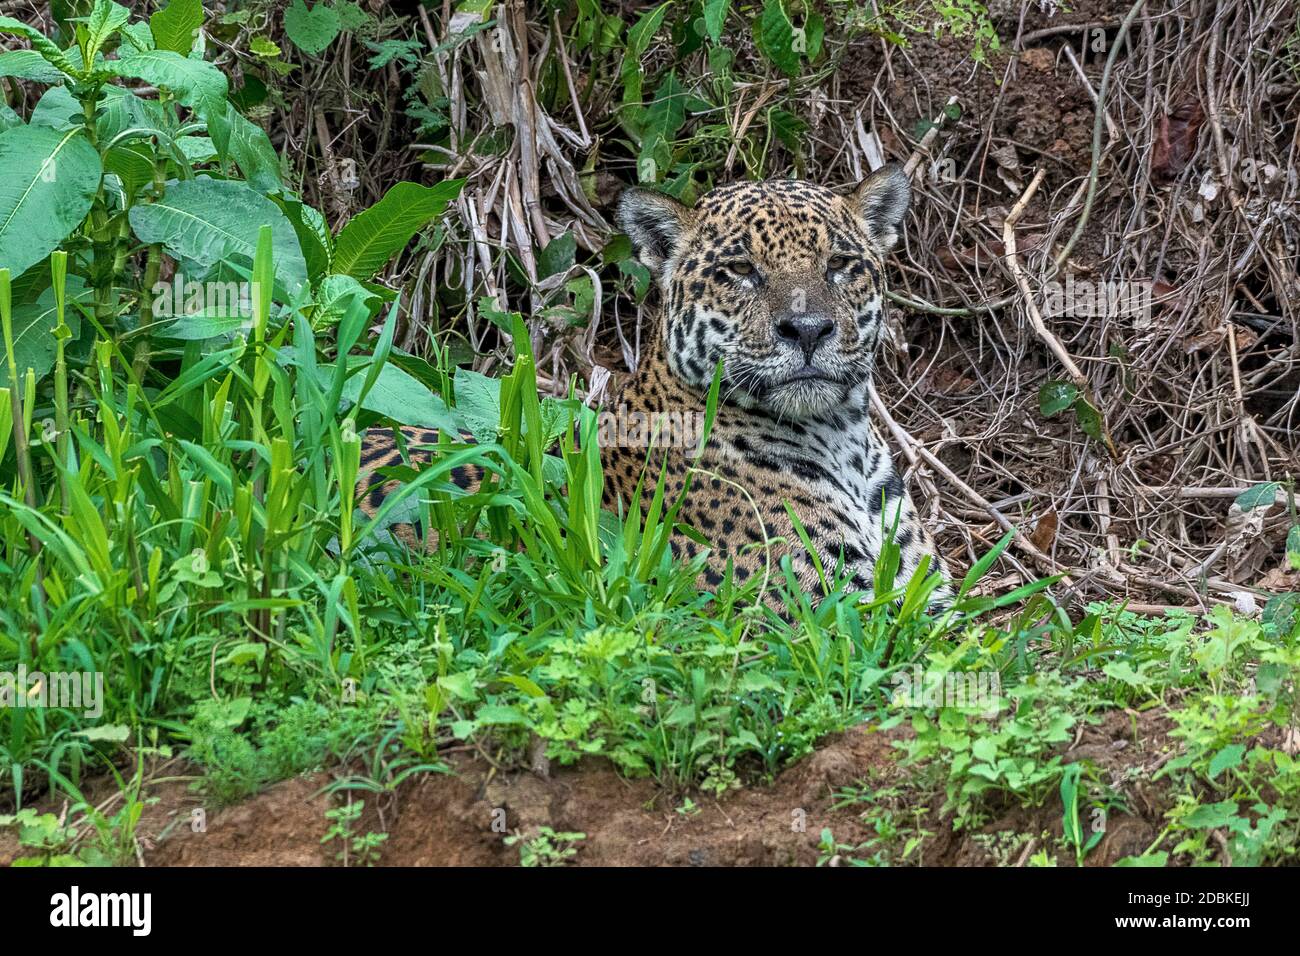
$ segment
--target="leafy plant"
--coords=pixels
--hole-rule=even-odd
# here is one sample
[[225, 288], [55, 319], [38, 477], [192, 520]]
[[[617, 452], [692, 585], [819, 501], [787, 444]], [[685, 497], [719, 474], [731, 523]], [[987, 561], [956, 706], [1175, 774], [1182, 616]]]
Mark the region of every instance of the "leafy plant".
[[355, 801], [326, 811], [325, 816], [332, 824], [321, 839], [322, 844], [337, 842], [341, 845], [336, 854], [336, 858], [343, 866], [358, 865], [369, 867], [374, 866], [379, 860], [382, 845], [388, 838], [388, 834], [371, 832], [359, 836], [354, 830], [364, 811], [364, 801]]
[[1063, 682], [1059, 675], [1043, 671], [1033, 681], [1005, 691], [1013, 707], [1005, 718], [986, 718], [957, 707], [941, 707], [935, 716], [917, 712], [912, 718], [915, 739], [899, 744], [909, 764], [936, 758], [947, 797], [947, 807], [955, 812], [954, 826], [961, 829], [978, 821], [982, 799], [991, 792], [1004, 791], [1032, 805], [1043, 802], [1051, 786], [1059, 783], [1067, 771], [1056, 748], [1069, 739], [1077, 718], [1068, 704], [1078, 684]]
[[87, 865], [71, 848], [76, 834], [75, 829], [66, 826], [52, 813], [39, 814], [33, 808], [25, 808], [14, 814], [0, 816], [0, 829], [9, 828], [17, 830], [18, 845], [23, 854], [15, 859], [12, 865], [20, 867], [44, 866], [59, 867], [73, 867]]
[[[68, 350], [85, 357], [96, 338], [112, 337], [130, 358], [138, 378], [149, 370], [154, 349], [226, 337], [251, 323], [250, 293], [211, 302], [214, 292], [249, 284], [258, 226], [270, 226], [274, 267], [270, 300], [279, 308], [309, 308], [313, 291], [325, 316], [336, 319], [342, 296], [365, 299], [370, 308], [392, 294], [362, 287], [458, 194], [457, 181], [432, 187], [400, 182], [374, 210], [365, 211], [332, 237], [322, 217], [282, 183], [279, 158], [264, 131], [244, 117], [229, 100], [226, 75], [203, 57], [203, 6], [191, 0], [175, 0], [144, 23], [131, 23], [128, 9], [108, 0], [97, 0], [89, 17], [76, 25], [76, 42], [64, 50], [34, 29], [9, 18], [0, 19], [0, 30], [26, 38], [33, 46], [17, 75], [48, 86], [28, 121], [0, 131], [0, 165], [9, 174], [0, 197], [0, 260], [9, 268], [14, 285], [16, 359], [32, 361], [39, 380], [52, 363], [31, 353], [52, 328], [50, 272], [41, 265], [56, 248], [67, 251], [71, 298]], [[145, 99], [131, 88], [140, 81], [159, 89], [157, 100]], [[164, 268], [175, 263], [175, 281], [163, 282]]]
[[507, 836], [504, 841], [507, 846], [519, 845], [520, 851], [520, 865], [527, 868], [540, 867], [557, 867], [566, 865], [578, 852], [576, 844], [586, 839], [586, 833], [570, 832], [556, 832], [551, 827], [542, 826], [534, 837], [526, 838], [517, 834]]
[[1090, 437], [1098, 441], [1108, 441], [1104, 423], [1101, 414], [1095, 405], [1072, 383], [1054, 380], [1044, 383], [1039, 392], [1040, 412], [1046, 417], [1052, 417], [1067, 409], [1072, 409], [1080, 428]]

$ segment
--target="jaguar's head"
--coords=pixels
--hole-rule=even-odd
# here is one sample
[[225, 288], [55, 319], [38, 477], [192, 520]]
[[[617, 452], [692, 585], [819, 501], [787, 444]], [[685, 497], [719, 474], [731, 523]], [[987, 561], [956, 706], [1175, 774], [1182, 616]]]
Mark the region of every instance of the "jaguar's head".
[[723, 395], [728, 401], [788, 419], [814, 418], [840, 406], [869, 381], [884, 317], [884, 256], [896, 242], [910, 196], [908, 177], [893, 163], [877, 171], [844, 196], [809, 182], [786, 180], [738, 183], [711, 190], [692, 208], [658, 192], [637, 188], [624, 192], [616, 219], [657, 281], [662, 299], [661, 331], [671, 372], [687, 383], [700, 389], [709, 386], [718, 360], [724, 363]]

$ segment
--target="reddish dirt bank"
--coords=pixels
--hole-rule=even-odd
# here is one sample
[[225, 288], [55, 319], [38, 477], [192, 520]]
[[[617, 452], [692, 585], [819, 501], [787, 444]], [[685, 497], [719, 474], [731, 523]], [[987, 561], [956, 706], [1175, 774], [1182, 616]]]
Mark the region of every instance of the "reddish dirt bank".
[[[379, 861], [394, 866], [518, 865], [519, 847], [504, 844], [508, 832], [534, 836], [539, 827], [587, 834], [572, 862], [577, 865], [815, 865], [822, 828], [831, 828], [837, 843], [855, 846], [877, 835], [859, 803], [837, 807], [836, 790], [865, 783], [877, 792], [875, 807], [887, 806], [908, 822], [921, 807], [942, 802], [907, 792], [908, 769], [898, 767], [891, 742], [903, 734], [859, 729], [831, 739], [822, 749], [779, 775], [772, 786], [737, 789], [719, 798], [693, 793], [696, 812], [679, 813], [682, 802], [647, 780], [627, 780], [602, 761], [590, 761], [574, 768], [555, 768], [547, 779], [526, 770], [495, 772], [480, 759], [453, 754], [451, 774], [428, 774], [401, 788], [394, 798], [364, 794], [368, 806], [354, 833], [388, 832]], [[173, 780], [146, 789], [150, 798], [139, 828], [140, 860], [150, 866], [223, 865], [334, 866], [338, 843], [320, 844], [328, 826], [325, 813], [347, 796], [325, 792], [335, 775], [320, 773], [283, 782], [235, 806], [207, 812], [206, 832], [193, 832], [189, 820], [202, 801], [186, 783]], [[1089, 855], [1088, 865], [1105, 865], [1145, 849], [1157, 835], [1163, 803], [1143, 772], [1167, 759], [1167, 741], [1157, 726], [1143, 726], [1136, 737], [1128, 716], [1118, 712], [1080, 735], [1066, 759], [1089, 758], [1113, 778], [1139, 781], [1126, 789], [1135, 816], [1112, 815], [1105, 840]], [[1061, 834], [1060, 803], [1053, 795], [1042, 808], [994, 808], [988, 823], [975, 832], [952, 833], [950, 822], [929, 811], [921, 815], [921, 825], [933, 834], [909, 860], [935, 866], [1019, 865], [1044, 846], [1064, 866], [1073, 861], [1054, 841]], [[16, 850], [10, 835], [0, 835], [0, 864], [9, 862]]]

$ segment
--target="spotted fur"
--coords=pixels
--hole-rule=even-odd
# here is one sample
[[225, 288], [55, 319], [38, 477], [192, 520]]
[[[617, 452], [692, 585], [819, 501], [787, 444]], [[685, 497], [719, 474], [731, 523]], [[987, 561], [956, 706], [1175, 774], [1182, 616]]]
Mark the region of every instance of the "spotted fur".
[[[894, 244], [910, 197], [906, 176], [896, 167], [885, 167], [845, 195], [802, 181], [745, 182], [714, 189], [691, 209], [660, 193], [629, 189], [620, 201], [618, 220], [656, 280], [662, 304], [648, 355], [611, 405], [642, 413], [702, 414], [716, 365], [722, 362], [722, 400], [703, 455], [693, 447], [671, 447], [650, 453], [638, 443], [602, 445], [606, 508], [627, 510], [648, 460], [665, 471], [668, 492], [681, 492], [691, 471], [695, 472], [679, 517], [711, 542], [703, 583], [717, 586], [730, 564], [741, 581], [777, 568], [787, 554], [803, 590], [816, 595], [821, 589], [814, 561], [801, 544], [785, 507], [797, 514], [828, 576], [842, 557], [854, 587], [869, 592], [885, 535], [891, 533], [901, 550], [900, 580], [906, 580], [923, 560], [947, 577], [942, 560], [868, 414], [868, 388], [883, 321], [884, 256]], [[392, 439], [367, 438], [367, 464], [380, 465]], [[701, 546], [686, 536], [677, 537], [673, 549], [684, 558], [695, 557]], [[366, 501], [382, 501], [382, 485]], [[946, 583], [935, 599], [948, 597]]]
[[[404, 426], [397, 429], [371, 428], [363, 434], [360, 461], [360, 506], [365, 513], [374, 516], [387, 496], [401, 486], [399, 481], [382, 477], [379, 470], [409, 463], [418, 464], [430, 460], [439, 441], [437, 429]], [[477, 491], [484, 476], [483, 469], [472, 463], [450, 469], [447, 480], [454, 486], [468, 492]], [[429, 530], [422, 542], [416, 527], [407, 523], [397, 523], [390, 528], [394, 536], [409, 548], [426, 547], [433, 550], [437, 545], [436, 531]], [[473, 443], [473, 435], [462, 431], [461, 442]]]

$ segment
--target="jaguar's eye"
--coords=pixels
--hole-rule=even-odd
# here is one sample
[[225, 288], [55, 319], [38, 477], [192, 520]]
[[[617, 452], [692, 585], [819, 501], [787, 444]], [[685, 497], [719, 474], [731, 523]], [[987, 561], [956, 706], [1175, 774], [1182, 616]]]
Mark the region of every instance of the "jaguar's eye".
[[735, 261], [726, 263], [724, 267], [729, 271], [738, 276], [744, 277], [753, 274], [754, 268], [752, 263], [742, 260]]
[[850, 258], [846, 255], [837, 255], [830, 257], [827, 263], [827, 270], [833, 272], [839, 271], [847, 267], [850, 263]]

